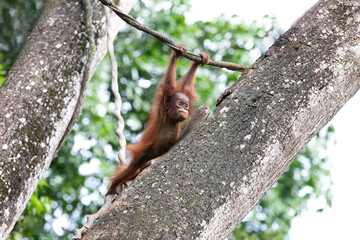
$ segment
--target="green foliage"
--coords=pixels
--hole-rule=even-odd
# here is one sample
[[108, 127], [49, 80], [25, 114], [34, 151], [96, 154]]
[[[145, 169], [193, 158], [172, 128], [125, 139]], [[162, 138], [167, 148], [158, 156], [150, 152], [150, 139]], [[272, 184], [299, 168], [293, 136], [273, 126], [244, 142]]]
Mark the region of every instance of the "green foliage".
[[[107, 56], [100, 65], [88, 87], [86, 101], [82, 114], [36, 190], [11, 235], [11, 239], [64, 239], [71, 238], [73, 228], [84, 225], [86, 215], [96, 212], [102, 203], [108, 184], [107, 176], [109, 176], [117, 163], [117, 138], [115, 134], [116, 122], [112, 114], [114, 108], [113, 97], [109, 90], [110, 72]], [[200, 22], [188, 23], [184, 17], [190, 8], [188, 1], [182, 0], [167, 2], [156, 0], [138, 1], [131, 15], [148, 26], [170, 36], [176, 44], [185, 44], [189, 51], [196, 52], [202, 51], [211, 53], [213, 59], [239, 63], [248, 66], [254, 61], [254, 57], [267, 49], [266, 44], [280, 34], [273, 18], [266, 16], [261, 23], [257, 22], [247, 25], [237, 16], [227, 17], [222, 15], [210, 22]], [[295, 160], [282, 177], [265, 196], [261, 202], [236, 229], [228, 238], [233, 239], [286, 239], [292, 219], [303, 211], [309, 198], [324, 196], [330, 205], [331, 202], [328, 160], [322, 156], [333, 131], [330, 127], [318, 135], [313, 141]], [[151, 107], [151, 99], [166, 67], [171, 50], [152, 37], [138, 31], [129, 26], [125, 26], [115, 42], [115, 46], [118, 64], [120, 90], [123, 100], [123, 116], [126, 121], [125, 134], [129, 142], [134, 142], [146, 123], [146, 115]], [[13, 62], [23, 42], [14, 39], [25, 39], [35, 19], [39, 16], [43, 1], [37, 0], [9, 0], [1, 4], [0, 29], [0, 66], [6, 73]], [[196, 86], [200, 105], [208, 104], [213, 109], [218, 95], [239, 77], [239, 73], [212, 67], [204, 66], [198, 70]], [[181, 59], [178, 65], [178, 75], [185, 74], [191, 61]], [[17, 21], [28, 23], [24, 28], [3, 24], [13, 21], [14, 16]], [[327, 180], [329, 184], [322, 184]]]
[[[3, 66], [1, 64], [0, 66], [0, 86], [1, 86], [5, 78], [6, 74], [6, 73]], [[1, 54], [0, 57], [1, 59]]]

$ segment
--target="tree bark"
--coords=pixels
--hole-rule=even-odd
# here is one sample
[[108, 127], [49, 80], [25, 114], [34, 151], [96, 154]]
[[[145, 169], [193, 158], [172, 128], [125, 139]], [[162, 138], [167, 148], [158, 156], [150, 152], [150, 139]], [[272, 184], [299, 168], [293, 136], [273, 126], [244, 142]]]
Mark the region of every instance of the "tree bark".
[[349, 98], [353, 96], [360, 86], [360, 5], [357, 0], [343, 0], [339, 1], [321, 0], [302, 17], [292, 28], [279, 38], [269, 50], [257, 60], [221, 98], [213, 115], [202, 125], [190, 133], [165, 156], [138, 176], [130, 187], [123, 192], [110, 209], [89, 231], [84, 239], [223, 239], [246, 215], [260, 200], [268, 189], [275, 183], [298, 153], [321, 128], [333, 117]]
[[[25, 46], [4, 82], [0, 87], [0, 239], [6, 239], [36, 187], [42, 174], [49, 166], [63, 138], [65, 138], [74, 123], [71, 119], [77, 108], [81, 107], [78, 103], [85, 93], [83, 86], [86, 86], [86, 82], [83, 78], [85, 65], [89, 60], [89, 52], [88, 41], [85, 30], [85, 10], [81, 0], [51, 0], [31, 33]], [[95, 56], [91, 61], [91, 69], [89, 75], [92, 76], [98, 64], [106, 52], [106, 42], [105, 19], [101, 4], [97, 1], [93, 1], [94, 9], [94, 17], [92, 22], [96, 30], [95, 34], [96, 48]], [[121, 0], [121, 7], [125, 12], [129, 12], [135, 1], [131, 0]], [[117, 34], [121, 22], [118, 17], [112, 14], [113, 22], [112, 34]]]

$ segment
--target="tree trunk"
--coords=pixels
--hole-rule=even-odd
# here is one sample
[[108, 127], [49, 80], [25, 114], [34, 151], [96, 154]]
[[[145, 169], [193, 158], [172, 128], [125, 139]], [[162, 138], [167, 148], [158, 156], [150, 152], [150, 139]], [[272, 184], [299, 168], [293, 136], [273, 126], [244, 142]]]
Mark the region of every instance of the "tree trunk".
[[[42, 174], [49, 166], [63, 138], [65, 138], [75, 121], [70, 121], [74, 116], [74, 112], [81, 107], [81, 100], [84, 96], [86, 83], [83, 79], [85, 65], [89, 58], [89, 46], [85, 26], [85, 19], [86, 13], [81, 0], [51, 0], [31, 33], [25, 46], [4, 82], [0, 88], [0, 239], [6, 239], [36, 187]], [[93, 23], [96, 30], [95, 34], [96, 48], [95, 57], [91, 61], [91, 68], [88, 75], [92, 76], [98, 64], [106, 52], [106, 40], [105, 19], [101, 4], [97, 1], [93, 1], [94, 7], [94, 14]], [[121, 0], [121, 8], [127, 12], [131, 10], [135, 0]], [[117, 34], [121, 22], [118, 17], [112, 14], [114, 24], [111, 33]]]
[[309, 141], [336, 113], [360, 87], [360, 3], [356, 0], [337, 1], [322, 0], [311, 9], [241, 76], [239, 80], [223, 94], [212, 117], [194, 131], [190, 133], [165, 156], [142, 173], [138, 177], [128, 189], [123, 192], [110, 209], [89, 231], [84, 239], [223, 239], [246, 215], [261, 199], [267, 190], [274, 184], [297, 154]]

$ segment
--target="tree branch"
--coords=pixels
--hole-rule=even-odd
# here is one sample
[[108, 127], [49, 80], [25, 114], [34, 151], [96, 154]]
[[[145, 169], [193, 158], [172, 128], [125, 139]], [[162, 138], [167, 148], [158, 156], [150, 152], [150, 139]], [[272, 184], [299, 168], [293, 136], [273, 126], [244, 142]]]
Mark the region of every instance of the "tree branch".
[[[130, 25], [137, 29], [155, 37], [163, 43], [171, 48], [175, 51], [180, 52], [180, 50], [176, 44], [169, 38], [160, 33], [141, 24], [136, 20], [132, 17], [126, 14], [121, 10], [110, 0], [98, 0], [103, 4], [111, 9], [123, 20]], [[238, 64], [220, 61], [210, 60], [207, 65], [223, 68], [226, 68], [230, 70], [242, 72], [246, 70], [246, 67], [242, 66]], [[184, 57], [196, 62], [202, 63], [202, 57], [191, 52], [187, 52], [187, 53]]]
[[[96, 47], [96, 51], [90, 68], [86, 68], [86, 62], [90, 61], [89, 56], [89, 48], [85, 47], [89, 42], [84, 26], [85, 20], [84, 8], [79, 0], [51, 0], [30, 34], [28, 40], [0, 88], [0, 199], [0, 239], [7, 239], [10, 232], [36, 187], [42, 175], [48, 168], [54, 156], [62, 138], [67, 135], [67, 127], [73, 125], [71, 119], [85, 88], [84, 81], [90, 78], [106, 52], [105, 35], [105, 27], [101, 20], [104, 15], [100, 9], [104, 6], [97, 1], [94, 5], [93, 25], [96, 32], [94, 35]], [[112, 35], [116, 34], [119, 29], [120, 19], [113, 14], [112, 21], [117, 21], [111, 30]], [[134, 4], [135, 0], [122, 0], [125, 11], [129, 11]], [[56, 21], [49, 21], [50, 18]]]
[[269, 188], [274, 184], [287, 168], [294, 158], [313, 137], [360, 88], [360, 38], [353, 37], [360, 34], [359, 23], [353, 20], [360, 18], [360, 7], [357, 0], [339, 1], [321, 0], [303, 16], [289, 31], [279, 38], [266, 54], [253, 64], [252, 69], [242, 74], [237, 84], [219, 104], [210, 118], [187, 135], [170, 150], [164, 157], [142, 172], [114, 203], [110, 211], [104, 214], [89, 231], [84, 239], [141, 239], [145, 238], [158, 239], [223, 239], [259, 202]]

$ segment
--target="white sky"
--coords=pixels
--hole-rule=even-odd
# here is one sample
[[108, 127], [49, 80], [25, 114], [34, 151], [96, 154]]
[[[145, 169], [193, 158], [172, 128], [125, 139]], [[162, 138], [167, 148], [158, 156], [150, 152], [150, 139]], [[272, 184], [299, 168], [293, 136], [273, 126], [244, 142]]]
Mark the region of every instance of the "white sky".
[[[359, 239], [358, 227], [360, 222], [359, 218], [360, 214], [360, 189], [357, 184], [360, 183], [360, 159], [358, 150], [359, 144], [360, 129], [359, 125], [360, 121], [360, 111], [358, 107], [360, 104], [360, 95], [358, 92], [340, 111], [331, 122], [335, 128], [335, 135], [337, 144], [328, 152], [332, 166], [331, 172], [334, 185], [332, 186], [333, 200], [333, 207], [321, 213], [316, 212], [321, 202], [313, 200], [309, 202], [308, 211], [294, 220], [290, 233], [290, 240], [317, 240], [321, 239], [334, 240], [347, 239], [345, 240]], [[260, 19], [267, 14], [276, 16], [281, 27], [286, 30], [308, 9], [318, 1], [314, 0], [231, 0], [224, 0], [220, 1], [212, 0], [192, 0], [192, 12], [186, 17], [192, 20], [210, 20], [222, 13], [230, 15], [236, 14], [242, 17], [245, 21], [250, 22], [256, 19]]]

